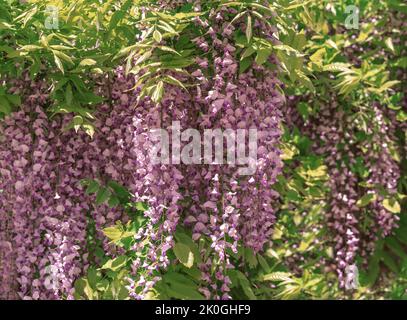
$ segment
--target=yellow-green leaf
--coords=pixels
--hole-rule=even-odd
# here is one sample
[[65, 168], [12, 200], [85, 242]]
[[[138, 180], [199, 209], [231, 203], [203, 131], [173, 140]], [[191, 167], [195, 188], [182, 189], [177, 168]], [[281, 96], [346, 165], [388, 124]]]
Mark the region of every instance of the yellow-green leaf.
[[384, 208], [390, 212], [393, 213], [400, 213], [401, 209], [400, 205], [397, 200], [391, 199], [384, 199], [382, 203]]
[[164, 90], [164, 86], [162, 81], [159, 81], [159, 82], [155, 88], [151, 98], [152, 98], [153, 102], [158, 103], [161, 101], [163, 94]]
[[385, 45], [386, 43], [387, 48], [389, 48], [392, 53], [395, 53], [395, 49], [392, 41], [392, 38], [388, 37], [390, 38], [387, 38], [385, 41]]
[[64, 74], [64, 68], [62, 63], [60, 59], [55, 54], [54, 56], [54, 60], [59, 70]]
[[253, 29], [252, 31], [252, 18], [249, 14], [247, 18], [246, 34], [247, 42], [249, 43], [251, 41]]
[[159, 43], [162, 41], [162, 34], [157, 30], [156, 29], [153, 33], [153, 37], [156, 42]]
[[182, 243], [176, 243], [173, 250], [175, 255], [181, 263], [187, 267], [187, 268], [191, 268], [193, 266], [194, 260], [194, 256], [190, 248], [186, 245]]
[[372, 193], [367, 193], [361, 198], [357, 201], [356, 205], [359, 207], [363, 207], [367, 206], [367, 205], [375, 200], [376, 200], [377, 197], [376, 194]]
[[120, 226], [112, 226], [114, 227], [109, 227], [102, 230], [105, 236], [111, 240], [114, 241], [120, 240], [122, 233], [122, 232], [119, 227]]
[[310, 60], [318, 65], [322, 65], [323, 59], [326, 53], [326, 49], [324, 48], [320, 48], [320, 49], [315, 52], [315, 53], [310, 56]]
[[96, 61], [92, 59], [87, 58], [87, 59], [82, 60], [79, 65], [82, 66], [92, 66], [96, 64]]
[[124, 256], [120, 256], [112, 260], [108, 260], [101, 268], [104, 269], [109, 269], [113, 271], [116, 271], [123, 267], [127, 262], [127, 257], [123, 255]]

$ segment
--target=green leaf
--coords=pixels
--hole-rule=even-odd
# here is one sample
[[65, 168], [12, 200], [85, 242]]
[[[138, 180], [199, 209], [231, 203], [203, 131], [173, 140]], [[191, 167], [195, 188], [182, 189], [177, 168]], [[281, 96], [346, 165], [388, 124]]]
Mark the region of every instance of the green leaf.
[[162, 34], [157, 30], [156, 29], [153, 33], [153, 37], [156, 42], [159, 43], [162, 41]]
[[147, 210], [148, 210], [148, 206], [143, 202], [136, 202], [135, 204], [135, 208], [140, 211], [143, 212]]
[[110, 19], [108, 29], [109, 33], [116, 28], [118, 24], [122, 19], [124, 16], [125, 12], [121, 10], [117, 10], [119, 11], [114, 12]]
[[20, 48], [21, 51], [34, 51], [39, 50], [44, 48], [42, 46], [34, 45], [25, 45]]
[[255, 254], [253, 250], [248, 248], [245, 248], [244, 251], [244, 255], [246, 262], [247, 260], [248, 265], [250, 268], [254, 268], [257, 267], [258, 263], [258, 261]]
[[390, 248], [391, 250], [392, 251], [401, 258], [407, 261], [407, 252], [402, 246], [398, 240], [393, 236], [386, 238], [385, 242], [386, 246]]
[[400, 81], [396, 80], [392, 80], [394, 81], [389, 81], [380, 86], [379, 90], [378, 88], [377, 91], [379, 93], [380, 93], [384, 91], [389, 89], [395, 85], [400, 83]]
[[54, 50], [51, 51], [55, 54], [53, 55], [56, 56], [61, 59], [67, 62], [72, 65], [74, 64], [74, 63], [71, 57], [64, 53], [60, 51]]
[[192, 268], [194, 261], [194, 256], [190, 248], [186, 245], [182, 243], [176, 243], [173, 249], [175, 255], [182, 264], [188, 268]]
[[395, 53], [395, 49], [393, 44], [392, 39], [393, 38], [389, 37], [385, 40], [385, 43], [388, 49], [391, 49], [389, 50], [393, 53]]
[[381, 254], [381, 259], [384, 264], [393, 272], [397, 274], [399, 271], [399, 269], [396, 262], [394, 260], [387, 252], [383, 251]]
[[93, 291], [87, 279], [81, 278], [77, 280], [76, 280], [74, 285], [75, 293], [75, 297], [78, 299], [84, 298], [86, 299], [93, 300]]
[[274, 273], [267, 274], [263, 276], [263, 281], [292, 281], [290, 273], [282, 272], [272, 272]]
[[127, 256], [123, 255], [112, 260], [108, 260], [101, 268], [102, 269], [109, 269], [113, 271], [117, 271], [126, 265], [127, 261]]
[[346, 63], [331, 63], [333, 64], [325, 65], [323, 68], [324, 71], [333, 72], [343, 72], [351, 70], [349, 68], [350, 65]]
[[89, 283], [93, 290], [96, 290], [97, 288], [97, 284], [101, 279], [101, 277], [98, 272], [94, 267], [90, 267], [87, 272], [87, 279]]
[[113, 208], [119, 205], [120, 203], [120, 202], [119, 198], [115, 197], [116, 196], [111, 196], [109, 199], [108, 204], [110, 208]]
[[3, 96], [0, 96], [0, 112], [4, 113], [5, 115], [9, 115], [11, 113], [12, 109], [10, 104], [7, 99]]
[[384, 242], [380, 241], [376, 244], [376, 248], [374, 254], [370, 257], [368, 265], [366, 280], [369, 285], [374, 285], [378, 278], [380, 273], [380, 257], [382, 253], [382, 252], [381, 248], [383, 243]]
[[118, 183], [114, 181], [110, 181], [109, 180], [108, 185], [114, 192], [118, 197], [123, 199], [124, 201], [128, 201], [128, 200], [130, 197], [131, 196], [129, 192], [125, 187]]
[[196, 287], [191, 287], [178, 282], [176, 283], [171, 283], [167, 289], [167, 293], [172, 297], [179, 299], [196, 300], [204, 300], [204, 297], [201, 295]]
[[399, 121], [402, 122], [407, 121], [407, 113], [402, 110], [400, 110], [397, 114], [396, 118], [398, 122]]
[[315, 93], [315, 88], [312, 82], [302, 71], [298, 70], [296, 70], [296, 74], [298, 77], [301, 83], [307, 87], [312, 93]]
[[248, 58], [244, 58], [244, 59], [240, 61], [239, 69], [239, 73], [241, 74], [245, 72], [252, 64], [252, 60], [249, 56]]
[[376, 194], [372, 193], [367, 193], [361, 198], [357, 201], [356, 205], [359, 207], [364, 207], [368, 205], [370, 203], [376, 200], [377, 197]]
[[407, 68], [407, 56], [403, 57], [401, 57], [396, 60], [394, 64], [394, 66], [401, 68]]
[[259, 254], [257, 254], [257, 257], [258, 261], [262, 268], [265, 272], [269, 272], [270, 271], [270, 267], [266, 260], [267, 259], [265, 259]]
[[235, 271], [236, 273], [236, 277], [237, 277], [241, 287], [243, 290], [246, 296], [251, 300], [256, 300], [257, 298], [253, 291], [251, 287], [251, 283], [243, 273], [239, 271]]
[[96, 198], [96, 202], [95, 200], [96, 205], [101, 205], [103, 203], [110, 197], [111, 193], [109, 190], [109, 189], [102, 187], [102, 189], [101, 187], [97, 193]]
[[240, 59], [240, 61], [250, 56], [256, 52], [256, 49], [252, 47], [249, 47], [245, 49], [242, 53]]
[[72, 103], [73, 94], [71, 85], [69, 83], [66, 88], [65, 95], [65, 99], [68, 106], [70, 106]]
[[197, 245], [190, 235], [186, 233], [184, 229], [181, 227], [177, 227], [177, 230], [175, 234], [175, 238], [178, 242], [188, 246], [191, 250], [194, 255], [194, 262], [199, 263], [201, 262], [201, 258], [198, 246]]
[[194, 281], [190, 277], [185, 275], [178, 272], [169, 271], [163, 275], [163, 280], [167, 285], [165, 290], [168, 295], [172, 298], [181, 299], [186, 299], [201, 300], [205, 298], [199, 293], [198, 288]]
[[303, 102], [301, 102], [297, 104], [297, 108], [302, 117], [306, 120], [310, 117], [309, 116], [312, 112], [313, 111], [311, 106], [307, 103]]
[[109, 285], [109, 281], [107, 279], [104, 279], [100, 280], [100, 281], [96, 283], [96, 289], [99, 291], [105, 292], [108, 289]]
[[18, 95], [13, 94], [10, 94], [6, 95], [7, 100], [13, 105], [16, 106], [20, 106], [21, 104], [21, 97]]
[[87, 194], [91, 194], [96, 193], [99, 189], [99, 183], [97, 181], [93, 180], [89, 183], [89, 184], [85, 192]]
[[324, 48], [320, 48], [320, 49], [315, 52], [315, 53], [310, 56], [310, 60], [318, 65], [322, 65], [323, 61], [323, 57], [324, 57], [326, 53], [326, 49]]

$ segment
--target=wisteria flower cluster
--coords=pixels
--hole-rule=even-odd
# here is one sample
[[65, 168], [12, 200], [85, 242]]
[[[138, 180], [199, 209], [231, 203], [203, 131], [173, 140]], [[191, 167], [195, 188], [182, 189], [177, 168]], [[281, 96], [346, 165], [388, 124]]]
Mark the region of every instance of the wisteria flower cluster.
[[[404, 5], [380, 0], [364, 5], [360, 28], [348, 30], [341, 19], [346, 16], [346, 1], [230, 1], [181, 0], [177, 1], [79, 1], [74, 5], [60, 1], [57, 16], [58, 28], [49, 27], [48, 1], [8, 1], [0, 4], [0, 299], [145, 299], [156, 298], [201, 299], [350, 298], [368, 298], [384, 286], [386, 294], [405, 298], [407, 270], [407, 219], [405, 213], [406, 98], [404, 90], [405, 64]], [[221, 140], [199, 140], [197, 155], [195, 135], [203, 138], [208, 130], [221, 132], [256, 131], [256, 144], [245, 134], [243, 142], [224, 134]], [[242, 175], [241, 164], [229, 162], [231, 141], [235, 146], [232, 159], [241, 156], [253, 171]], [[168, 146], [153, 133], [160, 130], [168, 132]], [[172, 128], [193, 132], [187, 142]]]

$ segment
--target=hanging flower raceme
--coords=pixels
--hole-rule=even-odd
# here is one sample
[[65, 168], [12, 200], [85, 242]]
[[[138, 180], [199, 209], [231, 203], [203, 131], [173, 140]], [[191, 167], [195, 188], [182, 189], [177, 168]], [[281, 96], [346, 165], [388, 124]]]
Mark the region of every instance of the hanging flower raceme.
[[[193, 238], [199, 240], [200, 234], [208, 236], [211, 240], [213, 249], [216, 253], [216, 257], [212, 257], [210, 263], [202, 266], [205, 275], [209, 264], [219, 264], [217, 281], [208, 283], [214, 298], [228, 298], [230, 280], [226, 276], [222, 275], [230, 265], [227, 250], [237, 251], [238, 241], [259, 252], [269, 240], [275, 218], [275, 204], [278, 194], [271, 188], [282, 168], [278, 146], [281, 133], [280, 129], [282, 97], [277, 90], [278, 81], [273, 73], [265, 67], [255, 65], [245, 73], [239, 74], [238, 49], [235, 44], [232, 33], [235, 28], [245, 29], [245, 24], [240, 22], [231, 26], [230, 21], [236, 14], [236, 10], [229, 8], [223, 8], [212, 13], [207, 21], [200, 18], [196, 19], [196, 25], [205, 29], [204, 35], [193, 40], [202, 51], [204, 57], [210, 49], [211, 58], [197, 58], [198, 68], [191, 73], [195, 78], [198, 85], [193, 94], [195, 100], [193, 104], [201, 113], [195, 123], [189, 122], [202, 132], [209, 129], [233, 130], [237, 132], [241, 130], [247, 131], [242, 155], [237, 145], [236, 157], [243, 157], [249, 167], [254, 168], [249, 174], [242, 174], [240, 168], [234, 164], [228, 164], [228, 156], [225, 152], [222, 156], [223, 164], [219, 164], [213, 156], [205, 166], [191, 166], [186, 169], [193, 186], [189, 190], [191, 199], [201, 199], [199, 203], [194, 203], [191, 208], [192, 216], [187, 217], [186, 224], [192, 224], [194, 233]], [[265, 38], [274, 32], [267, 25], [258, 26]], [[255, 145], [249, 145], [254, 142], [249, 139], [250, 129], [255, 130], [257, 135]], [[223, 151], [230, 147], [227, 141], [223, 141]], [[255, 147], [255, 153], [249, 153]], [[276, 63], [271, 56], [270, 61]]]

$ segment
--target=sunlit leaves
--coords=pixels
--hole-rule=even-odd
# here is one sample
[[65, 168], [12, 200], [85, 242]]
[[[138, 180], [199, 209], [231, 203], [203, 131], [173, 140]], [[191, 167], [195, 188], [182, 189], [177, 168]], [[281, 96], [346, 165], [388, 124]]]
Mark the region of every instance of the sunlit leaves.
[[128, 233], [126, 232], [121, 225], [116, 225], [118, 226], [108, 227], [104, 229], [103, 228], [103, 232], [106, 237], [113, 242], [117, 242], [124, 238], [134, 235], [135, 234], [130, 232]]
[[79, 64], [81, 66], [92, 66], [97, 64], [97, 63], [94, 59], [86, 58], [87, 59], [83, 59]]
[[176, 256], [182, 264], [186, 266], [187, 268], [191, 268], [193, 266], [194, 260], [194, 255], [191, 250], [188, 246], [182, 243], [176, 243], [173, 249]]
[[247, 17], [246, 35], [247, 42], [250, 43], [252, 36], [253, 31], [252, 22], [252, 18], [249, 14]]
[[238, 270], [232, 270], [229, 272], [229, 276], [232, 280], [232, 285], [233, 287], [238, 286], [243, 290], [246, 299], [255, 300], [257, 299], [255, 294], [254, 293], [251, 285], [249, 280], [246, 276], [245, 274]]
[[101, 268], [102, 269], [109, 269], [113, 271], [117, 271], [118, 270], [124, 266], [128, 260], [129, 259], [125, 256], [120, 256], [112, 260], [108, 260]]
[[326, 53], [326, 49], [324, 47], [319, 49], [316, 52], [310, 56], [310, 60], [314, 63], [321, 67], [323, 64], [323, 59]]
[[257, 51], [257, 52], [255, 60], [256, 64], [261, 65], [265, 63], [271, 54], [272, 53], [272, 49], [270, 48], [262, 48]]
[[394, 199], [384, 199], [382, 203], [384, 208], [390, 212], [395, 214], [400, 213], [401, 209], [400, 204]]
[[360, 207], [364, 207], [366, 206], [370, 203], [376, 200], [377, 196], [376, 194], [372, 193], [368, 193], [363, 196], [363, 197], [358, 200], [356, 204]]
[[163, 96], [164, 90], [164, 85], [162, 81], [159, 81], [157, 85], [154, 89], [152, 95], [152, 100], [157, 103], [160, 102]]
[[64, 73], [64, 67], [60, 59], [57, 55], [54, 55], [54, 60], [56, 65], [61, 72]]
[[395, 53], [395, 49], [393, 44], [392, 37], [391, 39], [390, 37], [386, 39], [385, 42], [386, 45], [389, 50], [393, 53]]

